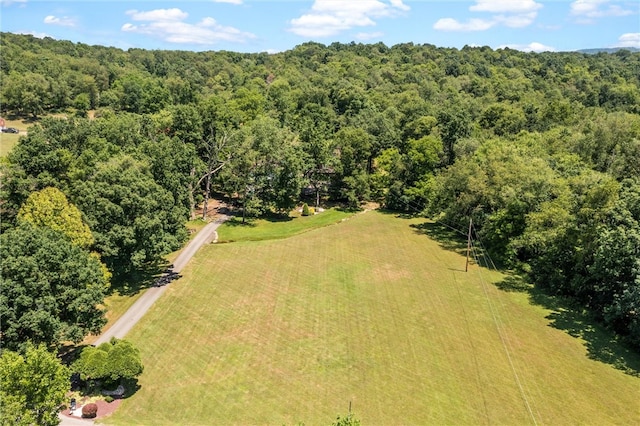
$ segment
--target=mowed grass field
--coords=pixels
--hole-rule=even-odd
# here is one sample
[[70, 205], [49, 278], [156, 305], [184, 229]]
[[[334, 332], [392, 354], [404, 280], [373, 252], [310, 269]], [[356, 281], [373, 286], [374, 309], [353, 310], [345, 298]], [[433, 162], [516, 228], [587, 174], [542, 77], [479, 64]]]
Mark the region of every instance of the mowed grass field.
[[19, 120], [15, 120], [5, 119], [5, 126], [10, 127], [17, 128], [21, 132], [17, 134], [0, 132], [0, 157], [6, 157], [11, 150], [17, 143], [20, 136], [24, 136], [28, 126], [25, 121]]
[[327, 425], [350, 407], [364, 425], [434, 424], [567, 425], [640, 424], [640, 379], [589, 357], [584, 341], [550, 325], [553, 312], [530, 302], [527, 293], [505, 292], [494, 285], [506, 277], [474, 265], [465, 273], [465, 256], [430, 238], [421, 227], [426, 219], [407, 219], [371, 210], [344, 221], [287, 238], [205, 246], [128, 337], [141, 349], [145, 370], [139, 381], [140, 389], [103, 422], [115, 425], [294, 425]]

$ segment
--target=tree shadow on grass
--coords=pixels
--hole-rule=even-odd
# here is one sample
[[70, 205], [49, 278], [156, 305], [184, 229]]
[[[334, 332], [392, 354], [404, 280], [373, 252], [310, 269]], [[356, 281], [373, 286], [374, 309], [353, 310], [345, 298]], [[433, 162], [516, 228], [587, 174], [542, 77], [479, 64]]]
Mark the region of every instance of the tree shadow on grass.
[[[531, 303], [541, 306], [552, 312], [547, 317], [550, 326], [563, 331], [574, 337], [582, 339], [587, 350], [588, 358], [608, 364], [634, 377], [640, 377], [640, 354], [626, 345], [610, 331], [597, 322], [594, 318], [584, 311], [573, 306], [570, 301], [558, 296], [551, 295], [530, 283], [525, 277], [515, 273], [507, 274], [502, 281], [495, 283], [496, 287], [505, 292], [516, 292], [528, 294]], [[444, 249], [466, 256], [467, 244], [465, 236], [432, 221], [426, 221], [422, 223], [409, 225], [416, 233], [427, 236], [438, 243]], [[390, 211], [380, 210], [386, 214], [393, 214], [399, 218], [409, 219], [417, 216]], [[482, 256], [478, 260], [483, 263]]]
[[244, 222], [243, 222], [241, 217], [234, 216], [225, 221], [225, 226], [232, 227], [245, 227], [249, 228], [256, 227], [255, 220], [254, 218], [246, 218]]
[[295, 218], [291, 217], [288, 213], [267, 213], [261, 217], [263, 219], [269, 222], [275, 223], [288, 222], [292, 221]]
[[145, 289], [155, 286], [160, 278], [173, 266], [165, 261], [160, 263], [154, 264], [132, 271], [118, 274], [114, 273], [111, 281], [110, 294], [118, 293], [123, 296], [131, 296], [136, 294]]
[[438, 243], [443, 249], [457, 253], [462, 255], [466, 255], [467, 245], [467, 239], [462, 235], [439, 224], [434, 222], [427, 221], [419, 224], [411, 224], [410, 227], [413, 228], [415, 233], [426, 235], [430, 238]]
[[443, 226], [436, 222], [429, 220], [418, 214], [402, 212], [386, 209], [378, 209], [380, 213], [393, 216], [402, 219], [409, 219], [422, 218], [426, 221], [422, 223], [413, 223], [408, 226], [418, 234], [427, 236], [438, 243], [443, 249], [455, 252], [459, 254], [466, 255], [467, 245], [467, 241], [466, 236]]
[[527, 293], [531, 302], [551, 311], [546, 317], [549, 321], [549, 326], [561, 330], [574, 337], [583, 340], [589, 358], [607, 364], [632, 376], [640, 378], [640, 354], [626, 345], [613, 333], [600, 324], [587, 312], [572, 305], [570, 301], [558, 296], [551, 295], [539, 288], [531, 284], [522, 276], [515, 274], [510, 274], [502, 281], [495, 284], [502, 291]]

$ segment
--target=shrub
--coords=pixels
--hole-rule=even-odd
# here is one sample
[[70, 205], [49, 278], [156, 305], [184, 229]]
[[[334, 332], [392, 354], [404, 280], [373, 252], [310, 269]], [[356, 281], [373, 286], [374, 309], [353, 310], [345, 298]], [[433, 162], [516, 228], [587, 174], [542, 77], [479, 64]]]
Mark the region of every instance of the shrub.
[[105, 397], [105, 401], [108, 403], [110, 403], [114, 401], [114, 398], [110, 395], [109, 395]]
[[311, 207], [309, 207], [309, 215], [312, 216], [315, 214], [315, 208]]
[[307, 203], [304, 203], [302, 207], [302, 216], [308, 216], [310, 215], [310, 211], [309, 207]]
[[83, 380], [93, 379], [102, 381], [108, 384], [116, 382], [123, 379], [132, 379], [140, 375], [143, 371], [143, 367], [138, 349], [133, 344], [126, 340], [122, 340], [113, 338], [110, 342], [104, 343], [97, 347], [92, 346], [88, 346], [83, 349], [79, 358], [73, 365], [74, 371], [78, 372]]
[[82, 417], [85, 418], [95, 418], [97, 414], [97, 410], [98, 410], [97, 404], [93, 403], [88, 403], [82, 407]]

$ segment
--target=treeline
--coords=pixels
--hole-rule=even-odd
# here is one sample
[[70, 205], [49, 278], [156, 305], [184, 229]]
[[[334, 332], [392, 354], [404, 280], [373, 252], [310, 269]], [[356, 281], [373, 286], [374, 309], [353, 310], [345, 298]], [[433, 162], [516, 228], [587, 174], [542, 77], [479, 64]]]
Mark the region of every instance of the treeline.
[[11, 153], [3, 171], [2, 238], [26, 238], [30, 231], [20, 213], [31, 194], [52, 187], [64, 194], [69, 205], [78, 209], [94, 240], [84, 250], [117, 275], [150, 266], [185, 240], [184, 224], [196, 205], [215, 191], [229, 196], [248, 215], [287, 211], [298, 203], [303, 193], [315, 201], [328, 198], [356, 207], [363, 201], [375, 200], [392, 209], [424, 213], [464, 230], [471, 217], [491, 253], [505, 265], [527, 270], [535, 283], [550, 292], [571, 298], [630, 342], [640, 348], [640, 54], [622, 50], [612, 54], [530, 53], [485, 47], [439, 48], [431, 45], [331, 44], [306, 43], [279, 54], [124, 50], [2, 33], [2, 113], [38, 115], [63, 112], [70, 118], [46, 118], [30, 129]]

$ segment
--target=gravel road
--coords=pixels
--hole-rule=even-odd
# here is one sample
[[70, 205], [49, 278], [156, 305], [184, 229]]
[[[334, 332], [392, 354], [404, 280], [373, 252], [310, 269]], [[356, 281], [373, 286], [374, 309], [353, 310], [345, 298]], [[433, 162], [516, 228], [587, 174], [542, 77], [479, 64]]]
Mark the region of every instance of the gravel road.
[[[92, 344], [96, 346], [109, 341], [112, 337], [123, 338], [131, 329], [144, 315], [155, 302], [165, 292], [167, 285], [151, 287], [129, 308], [125, 314], [121, 317]], [[174, 262], [172, 272], [178, 274], [184, 268], [194, 255], [202, 246], [215, 240], [217, 235], [216, 230], [229, 217], [225, 215], [221, 215], [214, 221], [206, 225], [189, 243], [181, 252]]]

